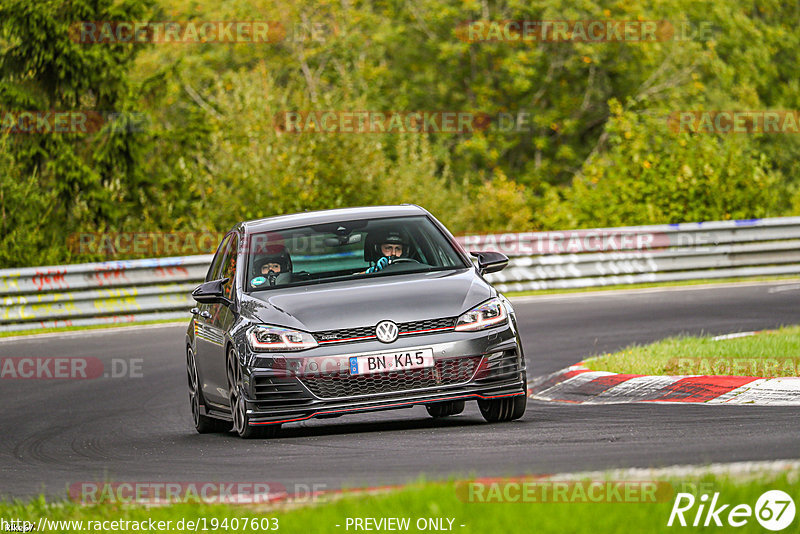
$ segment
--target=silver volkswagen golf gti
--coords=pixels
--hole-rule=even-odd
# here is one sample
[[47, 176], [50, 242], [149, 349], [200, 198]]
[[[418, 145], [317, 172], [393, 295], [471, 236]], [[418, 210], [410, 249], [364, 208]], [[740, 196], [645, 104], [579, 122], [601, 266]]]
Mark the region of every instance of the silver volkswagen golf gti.
[[512, 305], [482, 277], [505, 268], [509, 259], [495, 252], [473, 252], [477, 266], [441, 223], [419, 206], [405, 205], [308, 212], [239, 223], [225, 236], [217, 250], [205, 280], [192, 294], [197, 303], [186, 336], [186, 358], [192, 416], [198, 433], [234, 431], [244, 438], [274, 436], [281, 425], [313, 418], [424, 405], [433, 418], [461, 414], [467, 401], [475, 399], [485, 420], [492, 422], [520, 419], [526, 408], [525, 361]]

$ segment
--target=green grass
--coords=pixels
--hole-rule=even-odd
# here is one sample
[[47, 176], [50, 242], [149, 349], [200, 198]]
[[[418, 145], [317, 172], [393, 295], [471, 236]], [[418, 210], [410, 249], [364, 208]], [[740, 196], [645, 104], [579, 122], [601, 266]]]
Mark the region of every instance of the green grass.
[[715, 341], [710, 337], [690, 337], [686, 336], [669, 338], [647, 345], [634, 345], [613, 354], [604, 354], [585, 360], [584, 364], [592, 370], [647, 375], [672, 375], [695, 374], [751, 376], [797, 376], [800, 365], [800, 326], [791, 326], [749, 337]]
[[[613, 533], [693, 531], [697, 529], [666, 526], [677, 492], [685, 491], [693, 494], [699, 502], [685, 515], [691, 524], [702, 494], [720, 493], [718, 504], [745, 504], [754, 507], [759, 495], [768, 490], [782, 490], [797, 498], [797, 481], [800, 471], [794, 469], [783, 473], [765, 473], [745, 479], [708, 475], [679, 480], [666, 478], [655, 494], [657, 502], [621, 502], [607, 503], [585, 502], [503, 502], [469, 502], [466, 483], [453, 481], [440, 483], [415, 483], [398, 490], [368, 494], [356, 494], [305, 507], [280, 507], [185, 504], [151, 507], [132, 505], [104, 504], [85, 506], [68, 501], [48, 503], [43, 497], [30, 502], [0, 503], [0, 518], [27, 520], [37, 524], [41, 516], [51, 520], [83, 520], [172, 521], [170, 532], [178, 532], [175, 527], [177, 521], [204, 518], [209, 531], [224, 532], [223, 528], [211, 529], [212, 523], [235, 518], [275, 518], [282, 533], [343, 533], [355, 531], [353, 527], [346, 528], [348, 518], [410, 518], [409, 532], [418, 532], [416, 521], [421, 518], [436, 518], [453, 519], [452, 532], [477, 534], [526, 532], [547, 533]], [[765, 532], [752, 516], [738, 532]], [[241, 520], [235, 532], [266, 531], [241, 526]], [[784, 532], [798, 532], [798, 518]], [[60, 532], [74, 532], [75, 528], [61, 527]], [[731, 505], [721, 517], [725, 521]], [[129, 528], [119, 531], [130, 532], [136, 530]], [[526, 482], [543, 482], [532, 478]], [[608, 476], [596, 480], [609, 481]], [[716, 531], [729, 531], [724, 527]], [[581, 496], [571, 491], [567, 494]]]
[[[157, 324], [162, 324], [176, 322], [181, 322], [177, 319], [163, 319], [159, 320], [139, 321], [125, 323], [105, 324], [95, 325], [73, 326], [58, 327], [52, 328], [44, 328], [32, 330], [0, 332], [0, 338], [20, 336], [28, 336], [49, 333], [56, 333], [76, 331], [92, 330], [144, 325]], [[189, 317], [187, 315], [186, 322], [187, 326]]]
[[787, 281], [800, 281], [796, 275], [787, 275], [785, 276], [753, 277], [743, 277], [712, 279], [703, 279], [682, 281], [666, 282], [655, 282], [632, 284], [625, 284], [563, 289], [548, 289], [512, 292], [503, 292], [506, 297], [516, 297], [542, 295], [594, 292], [616, 290], [637, 289], [690, 286], [746, 282]]

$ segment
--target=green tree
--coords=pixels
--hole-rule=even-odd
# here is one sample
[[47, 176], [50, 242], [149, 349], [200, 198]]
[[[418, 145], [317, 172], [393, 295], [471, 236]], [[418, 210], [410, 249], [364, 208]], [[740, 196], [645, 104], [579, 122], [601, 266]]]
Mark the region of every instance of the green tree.
[[766, 157], [758, 152], [742, 136], [701, 133], [671, 133], [662, 117], [651, 117], [638, 113], [624, 111], [618, 102], [612, 100], [611, 107], [614, 114], [606, 128], [609, 133], [608, 150], [584, 165], [583, 174], [565, 194], [564, 204], [568, 209], [561, 213], [550, 214], [549, 225], [559, 227], [616, 226], [750, 218], [767, 216], [775, 211], [781, 200], [778, 184], [780, 177], [771, 170]]
[[[128, 76], [138, 48], [124, 44], [83, 44], [70, 39], [70, 26], [80, 21], [115, 20], [132, 20], [144, 17], [150, 5], [146, 0], [117, 3], [108, 0], [46, 1], [4, 0], [0, 5], [0, 17], [3, 21], [0, 55], [0, 106], [11, 115], [18, 111], [55, 112], [74, 111], [85, 113], [91, 125], [93, 117], [102, 117], [103, 125], [97, 133], [61, 132], [12, 135], [2, 146], [26, 181], [21, 191], [30, 187], [53, 192], [52, 205], [38, 215], [46, 221], [36, 221], [35, 227], [14, 227], [5, 229], [22, 235], [32, 231], [38, 243], [43, 232], [50, 247], [65, 250], [67, 233], [85, 229], [115, 229], [127, 221], [136, 220], [150, 204], [150, 193], [159, 186], [143, 170], [142, 162], [146, 153], [146, 136], [131, 123], [129, 114], [136, 89]], [[30, 210], [25, 204], [11, 205], [7, 199], [6, 210]], [[0, 260], [0, 264], [17, 264], [19, 260], [5, 255]], [[3, 180], [13, 179], [7, 174]]]

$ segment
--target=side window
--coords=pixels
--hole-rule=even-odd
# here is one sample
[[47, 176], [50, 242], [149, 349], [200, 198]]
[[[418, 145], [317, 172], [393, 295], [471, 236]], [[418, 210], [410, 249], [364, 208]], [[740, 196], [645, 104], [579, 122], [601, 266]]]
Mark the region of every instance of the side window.
[[227, 278], [229, 279], [223, 287], [223, 293], [226, 298], [232, 299], [237, 265], [238, 249], [239, 239], [237, 234], [232, 234], [232, 238], [230, 240], [230, 244], [227, 249], [225, 257], [223, 261], [219, 278]]
[[232, 235], [230, 234], [224, 238], [218, 248], [213, 258], [209, 269], [205, 279], [206, 282], [218, 279], [217, 273], [218, 274], [220, 270], [220, 266], [224, 257], [226, 249]]

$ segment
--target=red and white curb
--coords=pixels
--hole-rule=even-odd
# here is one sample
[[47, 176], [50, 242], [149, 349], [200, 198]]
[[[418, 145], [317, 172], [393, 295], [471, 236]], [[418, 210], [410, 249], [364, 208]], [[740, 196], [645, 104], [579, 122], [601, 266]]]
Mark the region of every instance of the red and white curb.
[[800, 406], [800, 378], [770, 378], [727, 376], [686, 375], [678, 376], [654, 376], [612, 373], [601, 371], [593, 371], [579, 363], [530, 383], [528, 392], [531, 399], [544, 401], [589, 404], [612, 404], [642, 402], [769, 405], [791, 405]]

